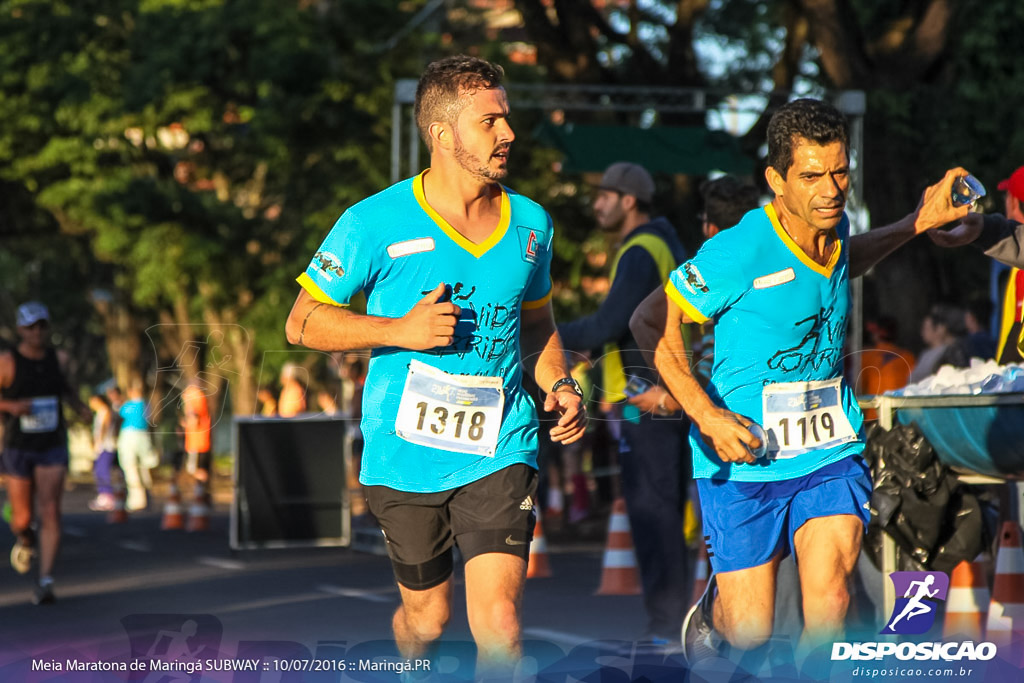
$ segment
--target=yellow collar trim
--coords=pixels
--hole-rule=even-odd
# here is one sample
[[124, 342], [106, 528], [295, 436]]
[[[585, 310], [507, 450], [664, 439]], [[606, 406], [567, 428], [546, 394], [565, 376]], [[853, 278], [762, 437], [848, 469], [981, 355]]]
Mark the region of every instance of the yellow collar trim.
[[842, 240], [837, 239], [836, 246], [827, 264], [822, 265], [811, 259], [786, 231], [782, 226], [773, 205], [769, 203], [764, 208], [766, 214], [779, 237], [789, 250], [805, 265], [813, 271], [827, 278], [831, 278], [834, 269], [839, 260], [843, 245]]
[[444, 233], [458, 245], [475, 257], [480, 258], [503, 238], [508, 229], [510, 222], [510, 202], [505, 188], [501, 185], [501, 201], [499, 223], [495, 230], [483, 241], [479, 243], [472, 242], [454, 228], [429, 205], [425, 197], [423, 181], [426, 170], [414, 178], [413, 187], [414, 195], [420, 206]]

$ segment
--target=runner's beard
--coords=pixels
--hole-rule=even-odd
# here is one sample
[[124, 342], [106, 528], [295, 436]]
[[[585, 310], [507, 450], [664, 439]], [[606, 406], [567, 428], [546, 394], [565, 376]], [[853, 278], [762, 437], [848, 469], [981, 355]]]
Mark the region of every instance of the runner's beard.
[[[471, 153], [462, 145], [461, 140], [456, 139], [455, 154], [455, 158], [459, 165], [472, 174], [490, 180], [499, 180], [506, 177], [508, 173], [507, 166], [496, 169], [491, 168], [489, 164], [493, 156], [493, 152], [486, 162]], [[508, 147], [503, 148], [499, 147], [494, 152], [504, 151], [507, 153]]]

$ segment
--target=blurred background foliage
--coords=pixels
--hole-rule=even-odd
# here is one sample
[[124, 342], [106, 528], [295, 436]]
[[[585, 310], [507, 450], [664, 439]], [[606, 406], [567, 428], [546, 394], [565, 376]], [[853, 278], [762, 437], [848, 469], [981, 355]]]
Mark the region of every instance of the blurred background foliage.
[[[700, 87], [708, 89], [707, 112], [559, 112], [557, 108], [513, 110], [516, 135], [508, 184], [549, 208], [558, 229], [555, 250], [556, 314], [563, 319], [592, 311], [602, 295], [610, 245], [594, 230], [589, 205], [595, 175], [561, 172], [561, 153], [533, 139], [543, 121], [729, 127], [758, 166], [752, 179], [763, 187], [761, 153], [767, 116], [793, 94], [825, 95], [852, 88], [867, 92], [862, 195], [877, 225], [900, 218], [949, 165], [965, 165], [991, 190], [985, 209], [1002, 210], [995, 184], [1024, 162], [1024, 128], [1020, 127], [1024, 73], [1014, 49], [1024, 22], [1024, 2], [1009, 0], [277, 0], [0, 0], [0, 260], [4, 281], [0, 303], [0, 337], [11, 343], [14, 307], [28, 297], [45, 300], [82, 381], [95, 385], [111, 375], [120, 383], [168, 369], [187, 377], [216, 364], [218, 381], [230, 380], [235, 411], [252, 411], [257, 385], [276, 378], [281, 363], [304, 355], [284, 340], [283, 322], [298, 289], [294, 279], [343, 210], [389, 184], [393, 92], [397, 79], [416, 78], [426, 62], [466, 51], [503, 63], [510, 82]], [[989, 262], [971, 249], [943, 252], [919, 239], [874, 270], [866, 286], [865, 311], [897, 316], [902, 343], [916, 347], [919, 319], [935, 300], [961, 302], [988, 286]], [[659, 175], [657, 206], [673, 220], [691, 250], [699, 245], [697, 177]], [[210, 359], [186, 363], [181, 351], [191, 344], [205, 345]]]

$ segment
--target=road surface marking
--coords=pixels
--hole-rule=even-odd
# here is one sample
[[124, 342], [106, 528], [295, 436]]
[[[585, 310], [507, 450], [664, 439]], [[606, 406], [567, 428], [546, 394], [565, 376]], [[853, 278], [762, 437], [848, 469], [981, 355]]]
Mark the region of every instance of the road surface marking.
[[197, 561], [201, 564], [223, 569], [236, 570], [241, 570], [247, 568], [244, 563], [239, 561], [221, 558], [203, 556], [198, 558]]
[[325, 593], [380, 603], [389, 603], [394, 602], [394, 597], [379, 594], [383, 592], [392, 592], [396, 589], [390, 587], [383, 589], [362, 589], [348, 588], [324, 584], [318, 586], [317, 590]]
[[559, 643], [568, 645], [574, 647], [586, 643], [594, 642], [595, 639], [564, 632], [542, 628], [525, 628], [523, 634], [548, 640], [554, 643]]
[[144, 542], [136, 541], [132, 541], [122, 541], [118, 543], [118, 546], [124, 549], [142, 552], [150, 552], [152, 549], [150, 545]]

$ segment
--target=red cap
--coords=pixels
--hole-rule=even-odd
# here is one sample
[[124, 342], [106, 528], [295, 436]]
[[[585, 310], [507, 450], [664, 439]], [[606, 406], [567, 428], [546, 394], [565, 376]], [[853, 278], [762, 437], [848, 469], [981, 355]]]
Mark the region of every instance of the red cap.
[[1007, 191], [1020, 201], [1024, 201], [1024, 165], [1015, 170], [1011, 176], [998, 184], [997, 189], [1001, 191]]

